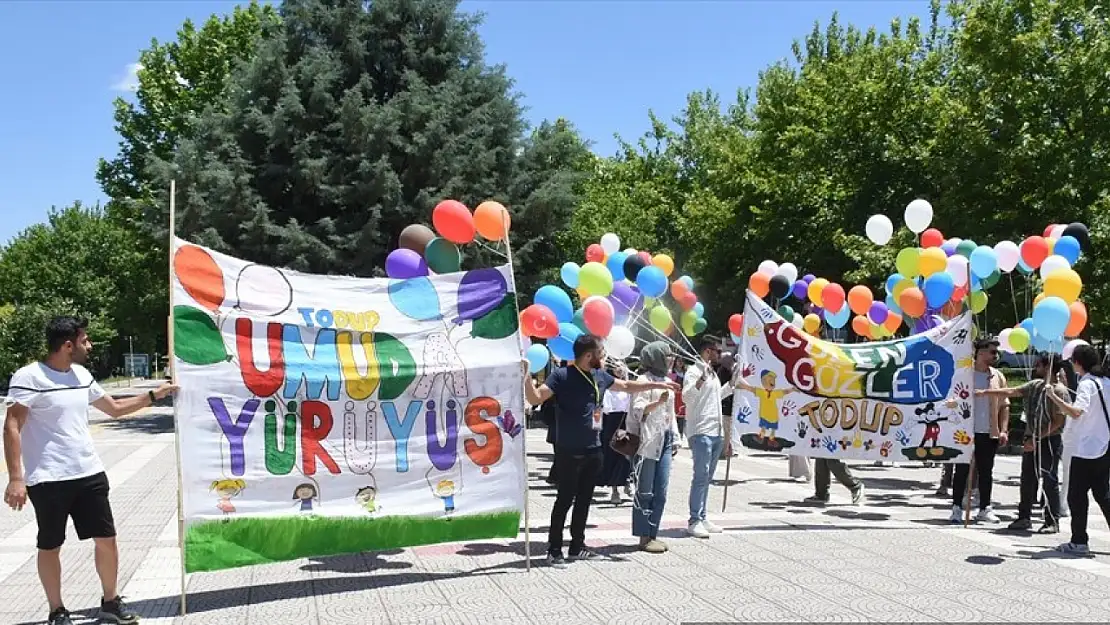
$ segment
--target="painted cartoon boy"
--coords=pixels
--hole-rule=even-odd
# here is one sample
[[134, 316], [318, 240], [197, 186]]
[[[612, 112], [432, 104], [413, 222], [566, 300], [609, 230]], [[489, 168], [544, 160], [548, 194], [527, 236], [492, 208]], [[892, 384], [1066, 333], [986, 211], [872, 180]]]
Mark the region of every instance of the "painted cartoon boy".
[[438, 482], [434, 490], [435, 496], [443, 499], [446, 514], [452, 514], [455, 510], [454, 496], [456, 493], [456, 489], [454, 481], [447, 479], [443, 479]]
[[761, 387], [757, 387], [741, 379], [736, 382], [739, 387], [754, 394], [759, 401], [759, 424], [760, 428], [759, 439], [763, 439], [766, 435], [773, 443], [779, 426], [780, 412], [779, 402], [789, 393], [794, 391], [794, 387], [788, 387], [784, 389], [776, 389], [777, 374], [769, 370], [764, 370], [760, 372]]
[[355, 496], [356, 502], [364, 508], [368, 513], [373, 514], [377, 511], [376, 496], [377, 492], [375, 486], [366, 486], [361, 488], [357, 491]]

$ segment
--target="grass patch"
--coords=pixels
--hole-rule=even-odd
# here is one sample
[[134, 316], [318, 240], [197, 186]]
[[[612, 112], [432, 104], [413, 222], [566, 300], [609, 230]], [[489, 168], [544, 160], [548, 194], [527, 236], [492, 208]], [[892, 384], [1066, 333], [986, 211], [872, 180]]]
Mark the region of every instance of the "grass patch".
[[188, 572], [210, 571], [310, 557], [374, 551], [465, 540], [517, 537], [519, 529], [520, 512], [508, 512], [438, 518], [415, 516], [390, 516], [375, 518], [289, 516], [265, 518], [248, 517], [231, 519], [227, 521], [209, 521], [190, 526], [186, 535], [186, 568]]

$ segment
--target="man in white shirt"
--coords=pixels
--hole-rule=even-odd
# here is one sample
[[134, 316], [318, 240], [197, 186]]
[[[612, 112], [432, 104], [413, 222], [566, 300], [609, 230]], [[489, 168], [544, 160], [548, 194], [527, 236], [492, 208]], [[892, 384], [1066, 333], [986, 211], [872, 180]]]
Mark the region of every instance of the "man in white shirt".
[[716, 340], [711, 337], [704, 337], [700, 344], [700, 359], [688, 367], [684, 379], [682, 392], [686, 410], [686, 430], [687, 440], [693, 456], [694, 471], [689, 500], [690, 517], [688, 523], [687, 534], [699, 538], [708, 538], [710, 534], [723, 532], [720, 527], [707, 520], [706, 513], [709, 486], [722, 453], [731, 455], [731, 443], [725, 440], [725, 423], [722, 411], [722, 393], [724, 389], [715, 370], [721, 351]]
[[138, 622], [139, 616], [125, 606], [117, 591], [118, 555], [113, 515], [109, 502], [109, 482], [95, 449], [88, 425], [88, 407], [90, 403], [113, 418], [130, 414], [176, 392], [176, 386], [167, 384], [140, 396], [117, 400], [107, 395], [83, 366], [92, 347], [87, 335], [87, 320], [58, 316], [47, 325], [48, 357], [18, 370], [11, 379], [9, 405], [4, 425], [4, 452], [9, 479], [3, 500], [18, 512], [30, 498], [38, 526], [38, 573], [49, 603], [49, 625], [72, 625], [71, 616], [62, 603], [60, 549], [65, 540], [67, 518], [72, 518], [79, 539], [94, 539], [96, 567], [103, 589], [99, 618], [102, 623], [130, 624]]

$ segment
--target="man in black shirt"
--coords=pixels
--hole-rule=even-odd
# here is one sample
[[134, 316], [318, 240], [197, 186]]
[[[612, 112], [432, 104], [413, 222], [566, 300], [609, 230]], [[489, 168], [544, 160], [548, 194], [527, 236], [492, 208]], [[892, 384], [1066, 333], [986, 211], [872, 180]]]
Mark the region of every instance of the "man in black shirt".
[[605, 354], [600, 339], [591, 335], [582, 335], [574, 343], [575, 363], [554, 370], [543, 385], [537, 387], [535, 381], [526, 374], [526, 400], [534, 406], [553, 399], [555, 408], [555, 457], [557, 495], [551, 516], [547, 562], [556, 567], [566, 566], [562, 551], [563, 534], [567, 514], [573, 505], [571, 524], [571, 541], [568, 556], [571, 560], [592, 558], [594, 554], [585, 548], [585, 532], [597, 474], [602, 464], [600, 433], [602, 428], [602, 399], [608, 389], [632, 393], [661, 389], [677, 391], [675, 382], [641, 382], [616, 379], [602, 368]]

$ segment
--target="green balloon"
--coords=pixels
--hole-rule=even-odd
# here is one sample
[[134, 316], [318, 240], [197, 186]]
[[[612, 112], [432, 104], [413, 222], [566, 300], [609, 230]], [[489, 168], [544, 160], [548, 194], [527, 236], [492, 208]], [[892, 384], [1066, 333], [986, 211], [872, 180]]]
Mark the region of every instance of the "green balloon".
[[902, 248], [896, 258], [896, 268], [900, 274], [907, 278], [914, 278], [920, 274], [920, 249], [912, 247]]
[[670, 327], [672, 323], [671, 315], [669, 311], [665, 306], [660, 305], [651, 309], [649, 316], [651, 324], [655, 329], [661, 332], [666, 332]]
[[607, 296], [613, 291], [613, 276], [605, 265], [597, 262], [589, 262], [582, 267], [579, 273], [579, 289], [588, 295]]
[[440, 236], [431, 240], [427, 245], [424, 251], [424, 258], [430, 270], [439, 274], [458, 272], [461, 266], [461, 253], [457, 245]]
[[783, 317], [785, 321], [790, 322], [792, 321], [795, 315], [795, 311], [789, 305], [785, 305], [780, 306], [778, 310], [779, 315]]
[[956, 253], [962, 256], [969, 258], [971, 253], [979, 246], [974, 241], [968, 240], [963, 240], [956, 246]]
[[704, 318], [700, 318], [695, 321], [694, 327], [694, 333], [699, 334], [703, 333], [707, 328], [707, 322]]
[[982, 280], [982, 288], [985, 290], [993, 287], [999, 282], [1001, 275], [1000, 271], [996, 269], [989, 276]]
[[582, 308], [580, 308], [575, 311], [572, 321], [572, 323], [580, 329], [584, 333], [588, 334], [590, 333], [585, 323], [584, 318], [584, 312]]
[[211, 316], [206, 312], [194, 307], [180, 305], [174, 307], [173, 313], [174, 329], [174, 348], [175, 356], [188, 364], [197, 365], [209, 365], [227, 361], [232, 358], [227, 354], [222, 335]]

